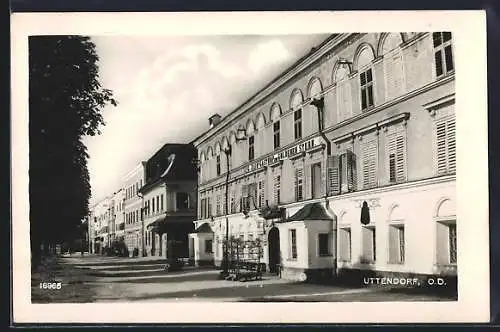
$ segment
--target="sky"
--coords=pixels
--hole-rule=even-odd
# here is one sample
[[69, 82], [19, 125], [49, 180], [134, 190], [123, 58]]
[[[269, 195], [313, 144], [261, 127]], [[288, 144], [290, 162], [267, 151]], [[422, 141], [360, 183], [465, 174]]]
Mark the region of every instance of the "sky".
[[327, 34], [307, 35], [190, 36], [167, 37], [119, 36], [92, 36], [99, 58], [99, 76], [103, 87], [111, 89], [118, 103], [117, 107], [108, 106], [103, 111], [105, 126], [101, 127], [101, 135], [83, 138], [90, 156], [88, 165], [92, 190], [91, 204], [120, 189], [123, 176], [140, 162], [146, 160], [166, 143], [188, 143], [209, 128], [208, 118], [215, 113], [226, 115], [263, 87], [311, 49], [329, 36]]

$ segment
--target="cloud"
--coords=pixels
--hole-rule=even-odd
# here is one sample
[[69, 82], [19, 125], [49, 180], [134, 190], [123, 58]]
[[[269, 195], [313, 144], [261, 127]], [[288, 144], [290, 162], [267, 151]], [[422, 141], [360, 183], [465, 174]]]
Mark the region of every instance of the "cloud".
[[255, 73], [261, 72], [269, 67], [269, 66], [278, 64], [287, 60], [290, 58], [290, 54], [281, 41], [275, 39], [267, 41], [258, 44], [254, 51], [249, 54], [248, 60], [248, 64], [251, 70]]

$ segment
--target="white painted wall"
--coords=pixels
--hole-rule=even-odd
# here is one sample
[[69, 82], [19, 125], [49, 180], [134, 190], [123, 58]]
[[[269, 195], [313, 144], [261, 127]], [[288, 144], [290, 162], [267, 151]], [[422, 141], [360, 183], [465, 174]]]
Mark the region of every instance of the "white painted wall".
[[[436, 223], [435, 218], [439, 202], [444, 198], [450, 198], [454, 203], [456, 195], [455, 181], [451, 179], [447, 181], [426, 181], [416, 185], [406, 184], [400, 189], [393, 187], [389, 190], [377, 189], [369, 192], [345, 195], [340, 199], [331, 199], [331, 206], [336, 215], [339, 216], [339, 225], [351, 224], [352, 262], [339, 262], [339, 267], [350, 268], [367, 268], [385, 271], [423, 273], [434, 273], [436, 258]], [[360, 222], [360, 200], [378, 199], [376, 206], [370, 208], [371, 222], [376, 228], [376, 242], [377, 258], [375, 264], [360, 264], [359, 257], [362, 253], [362, 226]], [[400, 217], [404, 218], [405, 232], [405, 264], [388, 264], [388, 232], [390, 213], [394, 205], [398, 205]]]

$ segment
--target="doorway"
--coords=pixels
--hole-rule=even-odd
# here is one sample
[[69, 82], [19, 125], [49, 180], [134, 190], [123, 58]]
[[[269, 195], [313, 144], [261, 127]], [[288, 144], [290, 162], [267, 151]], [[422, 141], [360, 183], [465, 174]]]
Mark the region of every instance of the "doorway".
[[280, 264], [280, 246], [279, 231], [277, 227], [274, 227], [270, 229], [268, 236], [268, 242], [269, 272], [278, 274], [279, 272], [278, 264]]

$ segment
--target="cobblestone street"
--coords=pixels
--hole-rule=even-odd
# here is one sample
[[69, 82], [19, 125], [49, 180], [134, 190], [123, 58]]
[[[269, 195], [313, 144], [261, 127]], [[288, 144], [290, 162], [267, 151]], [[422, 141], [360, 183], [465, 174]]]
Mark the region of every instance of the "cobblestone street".
[[[58, 303], [154, 301], [160, 302], [169, 301], [245, 301], [254, 302], [258, 301], [273, 302], [306, 301], [350, 302], [355, 301], [426, 301], [453, 300], [453, 298], [446, 298], [424, 294], [410, 290], [401, 290], [376, 287], [350, 288], [337, 286], [295, 283], [273, 276], [265, 275], [262, 281], [253, 281], [245, 282], [218, 280], [219, 271], [209, 268], [186, 267], [180, 272], [165, 272], [163, 261], [149, 258], [114, 258], [95, 256], [83, 256], [76, 255], [48, 262], [45, 270], [32, 274], [32, 303]], [[63, 283], [60, 290], [44, 290], [39, 287], [40, 282], [59, 281]]]

